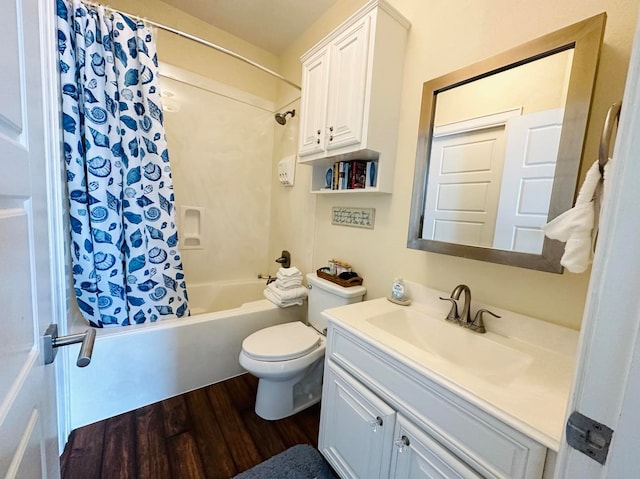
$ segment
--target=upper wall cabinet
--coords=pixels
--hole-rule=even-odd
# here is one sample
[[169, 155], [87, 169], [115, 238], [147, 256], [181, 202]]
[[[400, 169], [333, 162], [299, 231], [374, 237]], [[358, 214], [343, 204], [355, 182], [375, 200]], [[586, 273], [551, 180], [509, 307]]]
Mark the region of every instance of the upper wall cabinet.
[[[311, 191], [319, 193], [334, 193], [391, 192], [396, 152], [405, 45], [409, 22], [385, 1], [375, 0], [368, 3], [301, 57], [302, 65], [302, 91], [299, 148], [299, 161], [313, 166]], [[333, 177], [339, 174], [348, 176], [342, 183]], [[343, 168], [333, 170], [335, 164], [340, 162]], [[355, 179], [356, 174], [362, 176], [361, 182]], [[358, 166], [354, 160], [363, 160]]]

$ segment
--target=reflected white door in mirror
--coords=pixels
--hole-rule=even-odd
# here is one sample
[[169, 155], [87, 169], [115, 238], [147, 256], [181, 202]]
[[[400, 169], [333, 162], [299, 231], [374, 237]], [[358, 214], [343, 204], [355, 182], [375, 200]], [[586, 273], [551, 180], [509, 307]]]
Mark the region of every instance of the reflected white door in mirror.
[[536, 254], [542, 253], [544, 235], [541, 228], [547, 221], [563, 118], [563, 108], [558, 108], [522, 115], [522, 107], [434, 128], [433, 139], [429, 168], [422, 237], [426, 239]]

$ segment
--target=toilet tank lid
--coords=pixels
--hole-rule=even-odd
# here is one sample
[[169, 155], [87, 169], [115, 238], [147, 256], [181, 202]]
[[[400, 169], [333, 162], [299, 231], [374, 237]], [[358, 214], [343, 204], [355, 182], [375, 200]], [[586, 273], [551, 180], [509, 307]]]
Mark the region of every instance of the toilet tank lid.
[[306, 276], [308, 284], [313, 287], [317, 287], [336, 295], [345, 298], [363, 297], [366, 292], [366, 288], [364, 286], [360, 285], [348, 287], [344, 287], [337, 284], [318, 277], [316, 273], [308, 273]]

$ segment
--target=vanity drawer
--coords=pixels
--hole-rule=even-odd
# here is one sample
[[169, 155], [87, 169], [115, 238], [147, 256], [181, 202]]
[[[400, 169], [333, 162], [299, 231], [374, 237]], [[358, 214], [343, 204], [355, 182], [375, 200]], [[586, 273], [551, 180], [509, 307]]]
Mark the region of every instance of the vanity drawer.
[[491, 478], [538, 479], [542, 476], [546, 451], [545, 447], [504, 423], [382, 351], [331, 322], [328, 336], [327, 359], [340, 365], [394, 408], [401, 411], [449, 450], [473, 467], [485, 477]]

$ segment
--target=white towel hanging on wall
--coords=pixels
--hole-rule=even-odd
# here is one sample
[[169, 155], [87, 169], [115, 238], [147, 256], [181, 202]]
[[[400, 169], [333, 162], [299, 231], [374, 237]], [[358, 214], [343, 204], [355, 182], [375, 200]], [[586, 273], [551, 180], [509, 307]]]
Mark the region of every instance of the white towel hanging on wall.
[[574, 207], [558, 216], [543, 227], [546, 236], [550, 238], [565, 242], [565, 250], [560, 262], [571, 273], [583, 273], [591, 262], [594, 239], [597, 233], [596, 214], [596, 196], [601, 194], [603, 188], [598, 188], [599, 183], [607, 177], [608, 163], [604, 168], [604, 176], [600, 172], [600, 165], [597, 160], [589, 169], [580, 191]]
[[566, 242], [565, 251], [561, 259], [561, 265], [571, 272], [576, 273], [584, 272], [591, 262], [598, 230], [600, 214], [601, 200], [608, 174], [610, 160], [609, 156], [611, 140], [620, 115], [622, 103], [618, 102], [613, 104], [608, 110], [600, 140], [599, 151], [599, 159], [589, 168], [574, 207], [547, 223], [543, 228], [546, 236], [550, 238]]

